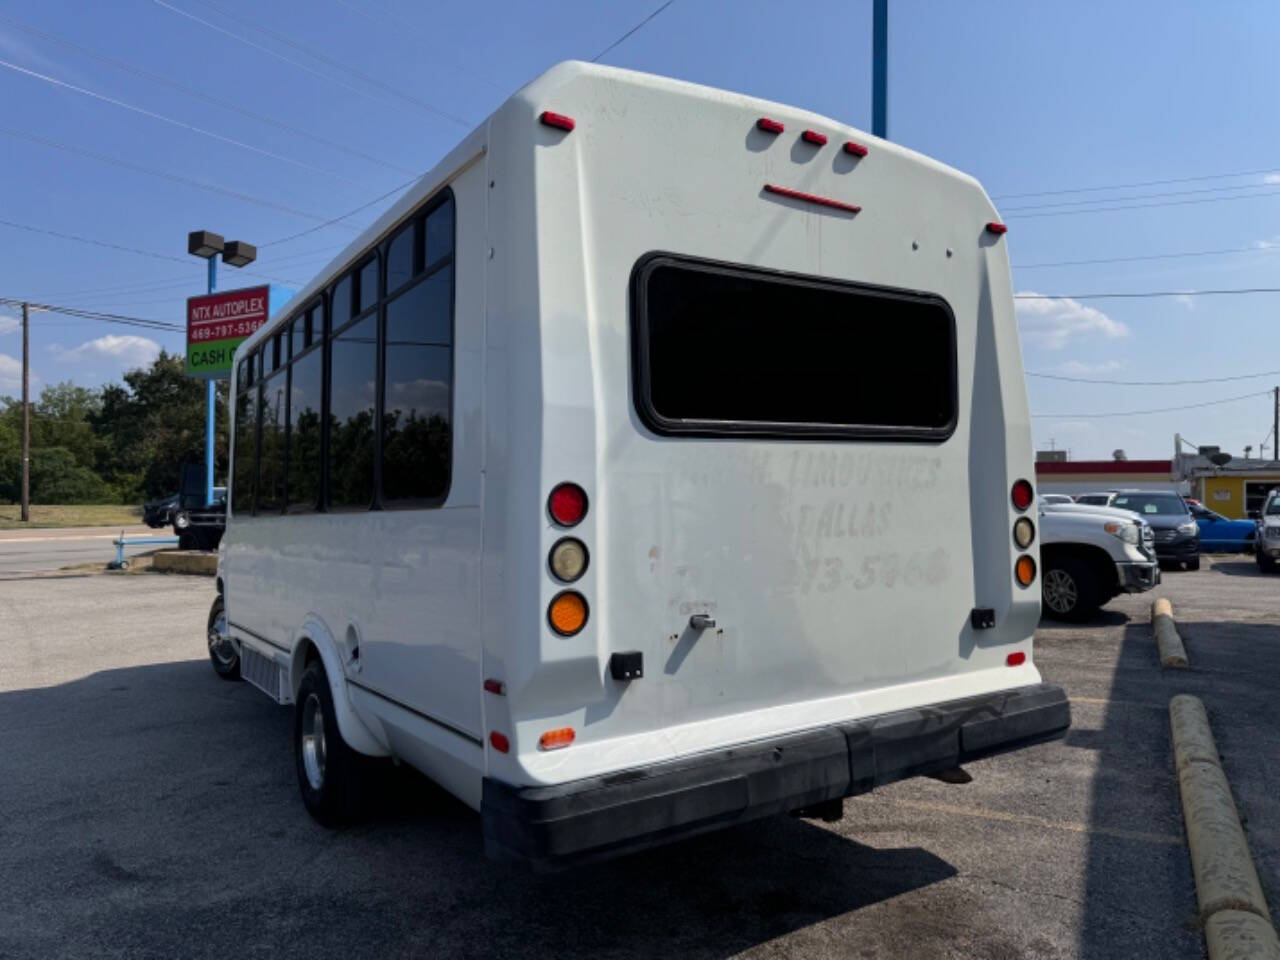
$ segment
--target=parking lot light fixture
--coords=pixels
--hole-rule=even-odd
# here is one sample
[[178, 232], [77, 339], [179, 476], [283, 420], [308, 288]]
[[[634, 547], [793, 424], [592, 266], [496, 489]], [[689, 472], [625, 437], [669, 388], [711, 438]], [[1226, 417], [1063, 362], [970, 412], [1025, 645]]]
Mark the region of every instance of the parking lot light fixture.
[[188, 234], [188, 252], [192, 255], [207, 259], [213, 258], [217, 254], [223, 251], [224, 247], [223, 237], [210, 231], [193, 231]]
[[222, 258], [223, 262], [235, 267], [242, 267], [256, 260], [256, 247], [243, 241], [228, 241], [222, 251]]

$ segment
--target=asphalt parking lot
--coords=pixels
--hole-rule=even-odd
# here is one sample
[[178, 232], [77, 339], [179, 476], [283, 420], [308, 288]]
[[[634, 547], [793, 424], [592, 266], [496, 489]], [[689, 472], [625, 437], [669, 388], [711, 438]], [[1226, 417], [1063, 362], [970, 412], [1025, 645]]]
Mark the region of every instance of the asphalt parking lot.
[[[1090, 627], [1041, 626], [1035, 656], [1046, 678], [1066, 687], [1073, 700], [1073, 728], [1065, 740], [969, 765], [972, 783], [911, 780], [847, 802], [844, 821], [830, 825], [778, 818], [574, 872], [541, 878], [484, 859], [477, 816], [415, 776], [399, 778], [375, 822], [337, 834], [314, 826], [298, 801], [290, 742], [291, 715], [247, 686], [217, 680], [204, 657], [202, 632], [213, 585], [206, 579], [154, 575], [35, 579], [0, 583], [0, 956], [193, 957], [245, 956], [642, 957], [1198, 958], [1204, 955], [1171, 755], [1167, 706], [1173, 693], [1194, 692], [1205, 700], [1265, 890], [1274, 906], [1280, 889], [1280, 737], [1280, 576], [1261, 577], [1248, 557], [1209, 562], [1198, 573], [1169, 573], [1157, 593], [1113, 601]], [[1147, 621], [1151, 599], [1170, 597], [1193, 664], [1189, 671], [1161, 672]]]

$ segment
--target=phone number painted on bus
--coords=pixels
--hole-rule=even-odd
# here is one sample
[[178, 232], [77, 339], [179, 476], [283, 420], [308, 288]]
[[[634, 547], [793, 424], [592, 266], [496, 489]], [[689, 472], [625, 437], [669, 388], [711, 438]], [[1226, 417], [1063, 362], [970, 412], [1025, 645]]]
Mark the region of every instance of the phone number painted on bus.
[[232, 358], [237, 346], [267, 321], [269, 313], [269, 287], [260, 286], [189, 298], [187, 302], [187, 352], [186, 371], [189, 376], [207, 379], [229, 377], [232, 367]]

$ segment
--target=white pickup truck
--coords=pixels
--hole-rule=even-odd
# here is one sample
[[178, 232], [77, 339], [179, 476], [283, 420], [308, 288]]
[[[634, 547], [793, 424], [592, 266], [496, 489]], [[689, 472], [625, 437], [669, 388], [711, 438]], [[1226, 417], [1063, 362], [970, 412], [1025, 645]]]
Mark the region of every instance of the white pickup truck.
[[1094, 505], [1054, 503], [1042, 499], [1039, 503], [1043, 614], [1057, 619], [1080, 621], [1092, 617], [1103, 604], [1121, 593], [1135, 593], [1150, 590], [1160, 582], [1160, 571], [1153, 545], [1153, 530], [1140, 516], [1130, 511]]

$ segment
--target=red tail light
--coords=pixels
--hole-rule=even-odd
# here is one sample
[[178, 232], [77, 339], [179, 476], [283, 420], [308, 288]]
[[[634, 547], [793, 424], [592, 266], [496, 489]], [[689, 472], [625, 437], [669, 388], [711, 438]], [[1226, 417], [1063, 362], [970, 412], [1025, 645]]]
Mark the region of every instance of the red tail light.
[[1013, 485], [1011, 493], [1012, 502], [1016, 509], [1020, 511], [1028, 509], [1031, 505], [1034, 499], [1034, 492], [1031, 483], [1024, 479], [1019, 479]]
[[561, 483], [552, 490], [548, 503], [549, 512], [557, 524], [568, 527], [578, 524], [587, 513], [587, 497], [582, 488], [572, 483]]
[[1006, 660], [1006, 664], [1011, 667], [1021, 666], [1026, 660], [1026, 652], [1018, 651], [1008, 654]]
[[550, 111], [545, 111], [540, 114], [539, 119], [542, 124], [548, 126], [566, 131], [572, 131], [575, 126], [575, 122], [571, 117]]
[[491, 731], [489, 737], [490, 745], [497, 751], [505, 754], [509, 752], [510, 746], [507, 736], [497, 731]]

